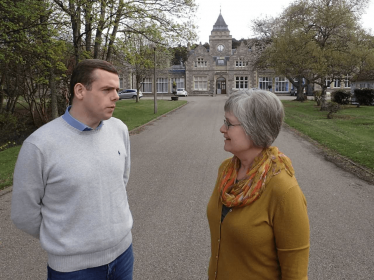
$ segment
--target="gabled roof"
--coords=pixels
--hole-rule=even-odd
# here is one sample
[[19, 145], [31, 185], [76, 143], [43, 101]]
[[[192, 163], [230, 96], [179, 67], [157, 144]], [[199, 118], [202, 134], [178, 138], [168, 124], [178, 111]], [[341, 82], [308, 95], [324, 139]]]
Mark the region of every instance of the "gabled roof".
[[229, 31], [228, 26], [225, 22], [221, 14], [221, 12], [216, 22], [213, 27], [213, 30], [211, 31]]

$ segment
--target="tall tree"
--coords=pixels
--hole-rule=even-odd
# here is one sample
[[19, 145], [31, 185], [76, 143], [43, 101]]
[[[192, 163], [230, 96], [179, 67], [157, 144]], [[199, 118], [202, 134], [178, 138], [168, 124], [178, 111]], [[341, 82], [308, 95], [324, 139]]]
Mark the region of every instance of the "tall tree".
[[[94, 58], [102, 58], [110, 62], [116, 49], [116, 44], [122, 33], [129, 37], [132, 34], [138, 34], [151, 41], [151, 37], [148, 31], [137, 27], [144, 26], [157, 26], [158, 30], [170, 43], [183, 41], [186, 42], [195, 38], [196, 34], [194, 30], [193, 19], [196, 5], [194, 0], [182, 0], [178, 1], [162, 0], [132, 0], [128, 1], [120, 0], [102, 0], [98, 1], [86, 0], [53, 0], [59, 10], [65, 15], [65, 19], [70, 21], [75, 58], [77, 63], [82, 59], [90, 56]], [[90, 54], [92, 44], [94, 47], [93, 53]], [[95, 37], [92, 43], [92, 35], [95, 31]]]
[[261, 29], [265, 24], [256, 26], [268, 37], [270, 42], [256, 61], [256, 65], [264, 65], [274, 68], [275, 73], [286, 76], [298, 89], [298, 100], [303, 100], [301, 79], [303, 79], [308, 83], [316, 83], [321, 86], [323, 99], [322, 108], [325, 106], [326, 80], [339, 79], [349, 74], [351, 70], [357, 67], [357, 61], [348, 58], [361, 46], [352, 44], [360, 27], [358, 23], [360, 12], [367, 3], [367, 0], [300, 0], [291, 4], [276, 21], [276, 25], [270, 34], [266, 28]]
[[28, 0], [24, 1], [2, 1], [0, 12], [0, 43], [2, 46], [0, 53], [0, 69], [1, 77], [0, 94], [2, 98], [6, 95], [7, 104], [4, 111], [13, 113], [17, 102], [21, 94], [26, 102], [21, 104], [30, 112], [35, 124], [45, 123], [49, 121], [52, 113], [52, 118], [57, 117], [57, 93], [56, 89], [60, 74], [66, 70], [64, 66], [61, 62], [64, 51], [64, 43], [57, 40], [58, 18], [54, 13], [47, 1]]
[[[7, 104], [5, 108], [6, 112], [14, 112], [15, 106], [20, 96], [23, 95], [24, 99], [27, 103], [27, 107], [36, 124], [35, 111], [38, 115], [38, 120], [45, 124], [50, 118], [49, 111], [52, 107], [52, 116], [57, 117], [57, 101], [55, 88], [56, 76], [64, 67], [60, 62], [63, 50], [63, 45], [55, 39], [57, 35], [56, 31], [57, 25], [51, 19], [55, 20], [59, 18], [53, 15], [53, 11], [47, 1], [28, 0], [24, 1], [7, 1], [5, 0], [0, 3], [1, 7], [0, 12], [0, 43], [2, 46], [0, 53], [0, 71], [1, 75], [0, 94], [2, 96], [6, 95]], [[46, 84], [50, 84], [52, 91], [42, 91]], [[44, 102], [42, 97], [47, 94], [48, 102]], [[49, 101], [52, 96], [52, 102]]]
[[[153, 38], [150, 40], [146, 39], [145, 37], [139, 34], [135, 34], [129, 37], [126, 37], [119, 46], [119, 50], [123, 55], [123, 60], [131, 66], [135, 78], [137, 91], [138, 93], [145, 78], [152, 77], [154, 68], [158, 72], [170, 66], [173, 57], [173, 53], [163, 40], [162, 35], [157, 30], [156, 26], [147, 26], [147, 31], [151, 33], [146, 36]], [[157, 41], [157, 44], [153, 43]], [[137, 103], [139, 100], [137, 97]]]

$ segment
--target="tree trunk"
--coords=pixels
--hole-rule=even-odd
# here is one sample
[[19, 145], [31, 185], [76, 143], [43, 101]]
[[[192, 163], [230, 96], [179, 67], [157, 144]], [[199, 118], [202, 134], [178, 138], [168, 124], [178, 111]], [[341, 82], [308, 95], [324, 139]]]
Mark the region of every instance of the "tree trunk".
[[81, 27], [80, 18], [80, 8], [79, 6], [75, 7], [75, 3], [73, 0], [69, 0], [69, 6], [71, 13], [70, 15], [71, 19], [73, 35], [74, 54], [75, 56], [75, 65], [79, 64], [80, 52], [81, 39], [80, 32], [80, 25]]
[[56, 119], [58, 116], [58, 106], [57, 101], [56, 84], [54, 72], [52, 66], [50, 69], [50, 73], [49, 84], [51, 96], [51, 103], [52, 119]]
[[0, 115], [3, 111], [3, 107], [4, 97], [4, 93], [2, 89], [0, 91]]
[[305, 98], [303, 90], [304, 89], [303, 84], [303, 78], [300, 76], [296, 78], [298, 79], [297, 86], [297, 99], [295, 100], [303, 102], [305, 101]]
[[295, 100], [300, 101], [302, 102], [305, 101], [305, 97], [304, 96], [302, 83], [298, 83], [297, 92], [297, 99]]
[[136, 76], [136, 88], [137, 90], [136, 103], [140, 102], [139, 101], [139, 92], [141, 84], [140, 81], [141, 81], [141, 77], [137, 75]]
[[92, 4], [94, 4], [90, 1], [88, 1], [84, 10], [85, 16], [85, 27], [86, 39], [85, 46], [86, 52], [91, 53], [92, 27]]
[[16, 105], [18, 100], [18, 95], [13, 101], [11, 107], [11, 113], [14, 114]]
[[94, 51], [94, 57], [96, 60], [99, 56], [101, 43], [102, 41], [102, 32], [104, 28], [104, 23], [106, 7], [106, 3], [105, 0], [101, 0], [101, 11], [99, 23], [97, 29], [95, 38]]
[[322, 86], [321, 101], [321, 106], [320, 110], [323, 111], [327, 111], [328, 109], [326, 99], [326, 91], [327, 87], [326, 86]]
[[1, 80], [0, 81], [0, 114], [3, 113], [3, 108], [4, 96], [4, 92], [3, 83], [5, 74], [3, 74], [3, 76]]
[[113, 50], [114, 43], [118, 29], [119, 23], [122, 15], [122, 11], [124, 6], [124, 4], [123, 0], [120, 0], [119, 2], [119, 6], [117, 12], [113, 27], [113, 30], [111, 36], [109, 40], [108, 49], [106, 59], [106, 61], [110, 61]]

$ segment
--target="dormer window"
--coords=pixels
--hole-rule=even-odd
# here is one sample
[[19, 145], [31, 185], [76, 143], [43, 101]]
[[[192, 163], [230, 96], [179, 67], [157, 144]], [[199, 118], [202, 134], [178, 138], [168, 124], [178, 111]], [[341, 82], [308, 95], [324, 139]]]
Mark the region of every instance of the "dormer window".
[[224, 66], [225, 64], [225, 60], [221, 59], [218, 59], [217, 61], [217, 65], [220, 66]]
[[202, 58], [197, 58], [197, 61], [195, 61], [195, 67], [207, 67], [207, 61], [206, 61]]

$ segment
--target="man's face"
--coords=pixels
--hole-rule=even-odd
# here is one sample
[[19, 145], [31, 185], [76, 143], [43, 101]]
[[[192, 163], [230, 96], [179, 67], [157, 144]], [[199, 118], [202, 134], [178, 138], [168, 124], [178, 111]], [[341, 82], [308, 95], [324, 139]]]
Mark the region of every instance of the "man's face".
[[91, 90], [84, 89], [83, 108], [86, 120], [87, 118], [90, 122], [90, 126], [94, 128], [103, 120], [111, 118], [115, 108], [115, 104], [119, 98], [118, 94], [119, 86], [119, 78], [117, 74], [113, 73], [101, 69], [97, 69], [92, 73], [95, 77], [95, 81], [91, 85]]

